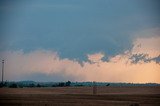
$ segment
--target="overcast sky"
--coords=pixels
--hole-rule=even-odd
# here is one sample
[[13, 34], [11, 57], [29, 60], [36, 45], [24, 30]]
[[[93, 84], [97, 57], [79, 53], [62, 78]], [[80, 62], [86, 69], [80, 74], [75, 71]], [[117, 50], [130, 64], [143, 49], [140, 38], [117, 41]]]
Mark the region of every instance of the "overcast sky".
[[0, 60], [5, 59], [5, 72], [5, 80], [24, 80], [47, 81], [63, 81], [67, 80], [78, 81], [90, 81], [95, 80], [100, 81], [123, 82], [155, 82], [160, 83], [160, 65], [160, 24], [160, 4], [159, 0], [0, 0]]

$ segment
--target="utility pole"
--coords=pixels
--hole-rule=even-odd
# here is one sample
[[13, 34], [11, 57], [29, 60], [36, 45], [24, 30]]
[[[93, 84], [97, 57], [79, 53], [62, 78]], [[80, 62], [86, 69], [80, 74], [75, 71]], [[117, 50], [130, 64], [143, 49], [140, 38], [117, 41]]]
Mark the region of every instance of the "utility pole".
[[96, 95], [97, 93], [97, 86], [95, 81], [93, 81], [93, 95]]
[[4, 60], [2, 60], [2, 84], [3, 84], [4, 72]]

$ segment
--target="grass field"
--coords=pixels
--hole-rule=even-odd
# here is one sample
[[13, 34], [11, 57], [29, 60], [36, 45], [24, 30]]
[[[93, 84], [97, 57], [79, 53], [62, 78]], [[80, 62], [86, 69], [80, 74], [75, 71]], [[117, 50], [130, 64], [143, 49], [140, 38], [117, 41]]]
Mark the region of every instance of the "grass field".
[[160, 87], [136, 87], [112, 87], [108, 86], [110, 87], [100, 87], [96, 88], [98, 89], [96, 96], [92, 94], [92, 87], [64, 87], [44, 88], [0, 88], [0, 106], [160, 106]]

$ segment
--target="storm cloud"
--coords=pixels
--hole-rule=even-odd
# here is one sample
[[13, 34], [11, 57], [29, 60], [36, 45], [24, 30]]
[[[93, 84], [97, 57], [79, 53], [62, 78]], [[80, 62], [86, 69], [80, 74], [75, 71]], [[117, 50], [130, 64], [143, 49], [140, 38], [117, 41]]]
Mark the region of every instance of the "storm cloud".
[[[1, 52], [1, 57], [2, 55], [5, 60], [5, 80], [26, 80], [49, 81], [63, 81], [67, 80], [76, 81], [97, 81], [120, 82], [129, 82], [142, 83], [153, 82], [160, 83], [160, 77], [159, 79], [160, 71], [160, 64], [156, 62], [153, 58], [159, 57], [160, 53], [160, 52], [158, 48], [158, 45], [160, 41], [160, 37], [158, 36], [155, 38], [140, 38], [136, 39], [133, 43], [134, 46], [131, 50], [127, 50], [120, 54], [111, 57], [110, 56], [108, 60], [103, 60], [102, 57], [108, 57], [104, 53], [100, 52], [92, 54], [86, 54], [87, 60], [88, 61], [83, 61], [80, 63], [76, 59], [72, 59], [64, 58], [59, 57], [58, 53], [54, 51], [44, 50], [36, 50], [28, 53], [24, 53], [22, 50], [18, 51], [11, 51]], [[147, 54], [147, 56], [142, 58], [151, 59], [149, 60], [151, 61], [147, 62], [142, 59], [138, 61], [135, 63], [133, 62], [134, 60], [133, 56], [143, 54]], [[151, 45], [149, 46], [146, 45]]]

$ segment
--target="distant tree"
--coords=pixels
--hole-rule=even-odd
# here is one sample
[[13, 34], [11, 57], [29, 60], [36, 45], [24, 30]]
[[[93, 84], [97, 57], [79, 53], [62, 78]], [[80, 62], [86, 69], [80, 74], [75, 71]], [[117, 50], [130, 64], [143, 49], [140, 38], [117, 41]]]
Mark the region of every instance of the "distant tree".
[[0, 86], [1, 89], [4, 85], [1, 81]]
[[52, 87], [56, 87], [55, 83], [54, 85], [53, 83]]
[[14, 83], [10, 85], [9, 88], [17, 88], [18, 87], [16, 83]]
[[57, 87], [59, 85], [56, 83], [51, 86], [53, 87]]
[[20, 88], [21, 88], [25, 87], [21, 84], [18, 84], [19, 89]]
[[83, 86], [85, 85], [79, 84], [74, 85], [77, 86]]
[[31, 85], [30, 83], [28, 87], [35, 87], [35, 84], [32, 83]]
[[7, 83], [7, 79], [6, 81], [2, 83], [1, 81], [0, 86], [1, 87], [7, 87], [8, 81]]
[[41, 87], [41, 85], [39, 84], [37, 84], [37, 87]]
[[8, 82], [7, 79], [4, 83], [4, 86], [7, 87]]
[[65, 85], [65, 83], [63, 82], [61, 82], [57, 85], [60, 87], [64, 87]]
[[67, 81], [66, 84], [66, 86], [70, 86], [71, 85], [71, 81]]

